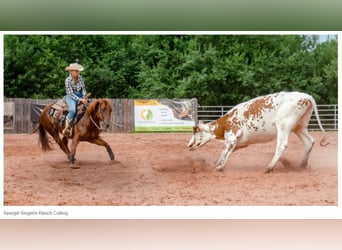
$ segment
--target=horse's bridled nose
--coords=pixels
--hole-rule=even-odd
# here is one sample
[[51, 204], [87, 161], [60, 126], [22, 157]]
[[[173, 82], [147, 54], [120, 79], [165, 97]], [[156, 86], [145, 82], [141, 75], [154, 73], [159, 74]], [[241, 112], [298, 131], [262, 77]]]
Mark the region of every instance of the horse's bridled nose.
[[102, 121], [101, 128], [106, 131], [109, 127], [109, 123], [108, 123], [104, 121], [103, 123]]

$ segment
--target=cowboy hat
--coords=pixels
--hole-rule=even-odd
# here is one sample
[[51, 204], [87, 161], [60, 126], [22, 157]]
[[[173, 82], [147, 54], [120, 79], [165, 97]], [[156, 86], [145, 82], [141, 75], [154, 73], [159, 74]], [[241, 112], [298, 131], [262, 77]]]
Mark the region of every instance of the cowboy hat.
[[71, 64], [64, 69], [67, 71], [75, 70], [78, 71], [82, 71], [84, 70], [83, 66], [77, 63], [73, 63]]

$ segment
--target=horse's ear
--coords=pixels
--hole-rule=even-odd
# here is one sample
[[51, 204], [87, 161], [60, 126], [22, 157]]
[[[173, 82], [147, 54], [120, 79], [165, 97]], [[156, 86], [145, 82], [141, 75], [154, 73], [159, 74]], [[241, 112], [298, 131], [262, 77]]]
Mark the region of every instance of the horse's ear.
[[100, 101], [98, 100], [96, 100], [95, 107], [95, 111], [99, 108], [100, 104]]

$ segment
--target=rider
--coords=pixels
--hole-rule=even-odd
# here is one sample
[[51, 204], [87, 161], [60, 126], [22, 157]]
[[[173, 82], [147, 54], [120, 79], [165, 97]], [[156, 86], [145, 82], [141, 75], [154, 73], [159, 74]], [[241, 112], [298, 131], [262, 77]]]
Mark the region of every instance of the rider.
[[65, 100], [67, 104], [69, 113], [66, 117], [66, 123], [63, 132], [64, 135], [70, 135], [71, 123], [75, 115], [78, 101], [79, 101], [84, 104], [87, 104], [87, 100], [85, 99], [86, 91], [84, 82], [82, 77], [79, 73], [84, 70], [83, 66], [77, 63], [73, 63], [64, 69], [69, 72], [69, 76], [68, 76], [65, 81], [66, 93]]

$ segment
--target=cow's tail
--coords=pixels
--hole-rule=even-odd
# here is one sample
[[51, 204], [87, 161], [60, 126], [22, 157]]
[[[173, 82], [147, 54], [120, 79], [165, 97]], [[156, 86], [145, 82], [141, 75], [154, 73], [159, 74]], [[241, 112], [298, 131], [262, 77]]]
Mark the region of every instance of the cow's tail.
[[317, 105], [313, 97], [311, 97], [311, 101], [313, 106], [313, 110], [314, 110], [317, 121], [318, 124], [320, 128], [323, 133], [323, 137], [320, 141], [320, 146], [326, 146], [330, 143], [328, 142], [326, 142], [326, 134], [324, 129], [321, 123], [318, 112]]

